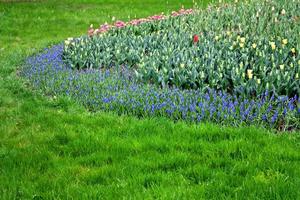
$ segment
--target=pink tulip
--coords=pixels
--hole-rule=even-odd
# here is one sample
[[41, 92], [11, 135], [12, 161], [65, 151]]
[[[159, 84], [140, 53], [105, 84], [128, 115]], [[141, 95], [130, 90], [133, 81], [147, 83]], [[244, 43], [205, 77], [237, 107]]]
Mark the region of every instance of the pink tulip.
[[[149, 22], [151, 21], [162, 20], [167, 18], [168, 17], [163, 14], [158, 15], [150, 16], [147, 18], [136, 19], [129, 21], [131, 22], [126, 23], [122, 21], [116, 21], [114, 25], [110, 25], [106, 23], [102, 25], [97, 29], [95, 30], [91, 24], [90, 28], [88, 30], [88, 35], [91, 36], [95, 34], [104, 33], [108, 31], [113, 27], [120, 28], [122, 28], [128, 25], [139, 25], [143, 23]], [[195, 11], [192, 9], [186, 9], [186, 10], [182, 8], [177, 12], [178, 11], [173, 11], [171, 14], [172, 17], [176, 17], [176, 16], [192, 14]]]
[[92, 36], [93, 35], [95, 30], [93, 28], [89, 28], [88, 32], [88, 36]]
[[117, 21], [116, 20], [115, 25], [117, 28], [122, 28], [126, 26], [126, 23], [122, 21]]

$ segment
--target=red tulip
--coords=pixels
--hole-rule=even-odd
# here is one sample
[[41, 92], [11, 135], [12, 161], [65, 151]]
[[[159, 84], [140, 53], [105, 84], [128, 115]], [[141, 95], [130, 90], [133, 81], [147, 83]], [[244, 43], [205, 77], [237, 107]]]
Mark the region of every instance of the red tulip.
[[196, 43], [199, 41], [199, 37], [196, 33], [193, 37], [193, 42]]

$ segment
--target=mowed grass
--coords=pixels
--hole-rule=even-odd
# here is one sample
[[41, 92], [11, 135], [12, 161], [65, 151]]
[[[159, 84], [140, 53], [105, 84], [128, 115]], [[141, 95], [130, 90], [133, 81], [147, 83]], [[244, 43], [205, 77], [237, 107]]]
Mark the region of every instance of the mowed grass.
[[[193, 125], [181, 122], [175, 123], [167, 119], [157, 118], [140, 120], [129, 116], [118, 116], [112, 113], [89, 113], [81, 106], [66, 98], [54, 98], [45, 96], [38, 91], [32, 91], [27, 83], [18, 78], [16, 74], [26, 56], [36, 52], [49, 45], [59, 42], [67, 37], [83, 35], [90, 23], [98, 24], [110, 20], [112, 16], [125, 20], [129, 15], [141, 17], [180, 8], [182, 3], [187, 1], [172, 0], [167, 3], [158, 0], [140, 1], [126, 0], [121, 3], [117, 0], [103, 1], [68, 1], [64, 0], [10, 3], [0, 3], [0, 199], [163, 199], [297, 199], [300, 195], [300, 133], [276, 133], [254, 127], [229, 128], [208, 124]], [[184, 4], [187, 8], [192, 5], [191, 1]]]

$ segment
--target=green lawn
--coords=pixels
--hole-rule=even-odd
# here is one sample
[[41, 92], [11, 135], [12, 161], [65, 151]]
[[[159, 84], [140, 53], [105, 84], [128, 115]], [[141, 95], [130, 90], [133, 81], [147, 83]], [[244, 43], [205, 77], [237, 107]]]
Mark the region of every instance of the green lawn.
[[[37, 91], [32, 91], [28, 85], [17, 77], [16, 73], [26, 56], [34, 53], [49, 45], [59, 42], [68, 37], [84, 34], [90, 23], [97, 24], [110, 21], [112, 16], [125, 20], [130, 16], [141, 17], [180, 8], [185, 0], [171, 0], [167, 1], [153, 0], [123, 0], [120, 4], [118, 0], [80, 1], [63, 0], [59, 1], [45, 1], [9, 3], [0, 3], [0, 199], [123, 199], [238, 199], [300, 199], [300, 133], [288, 134], [290, 133], [279, 134], [254, 127], [227, 128], [209, 124], [193, 125], [181, 122], [175, 123], [166, 119], [158, 118], [141, 120], [127, 116], [117, 116], [112, 113], [89, 113], [81, 106], [68, 99], [61, 98], [55, 99], [45, 96]], [[184, 5], [190, 8], [192, 0]]]

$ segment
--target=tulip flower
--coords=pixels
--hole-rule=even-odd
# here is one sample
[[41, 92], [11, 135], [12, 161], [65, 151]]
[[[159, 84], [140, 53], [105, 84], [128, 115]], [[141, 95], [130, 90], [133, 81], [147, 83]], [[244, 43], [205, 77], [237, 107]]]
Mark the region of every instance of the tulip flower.
[[193, 41], [194, 43], [198, 43], [199, 39], [199, 37], [196, 33], [193, 37]]

